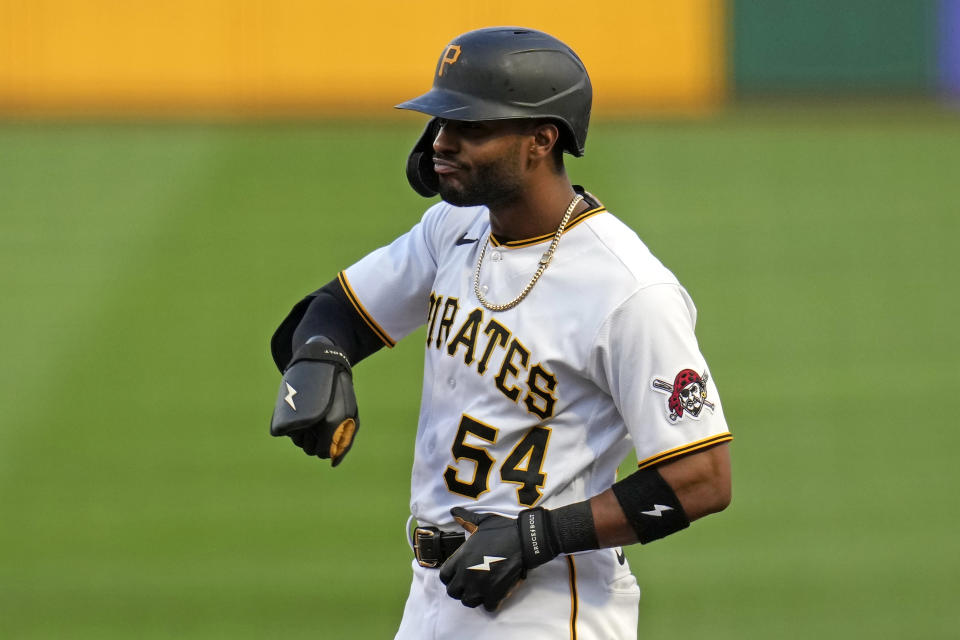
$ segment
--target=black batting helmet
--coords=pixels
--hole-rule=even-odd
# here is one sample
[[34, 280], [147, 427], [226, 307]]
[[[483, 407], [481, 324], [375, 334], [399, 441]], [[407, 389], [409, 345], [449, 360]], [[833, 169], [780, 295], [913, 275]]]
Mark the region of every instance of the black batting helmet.
[[432, 143], [437, 133], [436, 118], [465, 121], [478, 121], [525, 118], [547, 118], [556, 121], [561, 131], [560, 143], [563, 150], [575, 156], [583, 155], [592, 104], [592, 87], [586, 69], [576, 53], [561, 41], [543, 32], [519, 27], [491, 27], [468, 32], [453, 39], [444, 50], [438, 61], [431, 90], [421, 96], [400, 104], [396, 108], [418, 111], [433, 117], [408, 159], [407, 174], [413, 188], [426, 197], [436, 194], [437, 179], [431, 164]]

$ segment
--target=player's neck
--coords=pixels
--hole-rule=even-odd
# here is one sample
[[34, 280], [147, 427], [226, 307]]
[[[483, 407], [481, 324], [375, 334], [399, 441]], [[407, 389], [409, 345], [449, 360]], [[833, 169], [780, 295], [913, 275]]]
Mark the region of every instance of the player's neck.
[[[522, 197], [507, 203], [490, 206], [490, 214], [491, 230], [498, 239], [505, 241], [526, 239], [554, 233], [557, 229], [575, 193], [575, 192], [565, 175], [556, 180], [540, 183], [525, 190]], [[574, 215], [588, 206], [582, 201], [575, 210]]]

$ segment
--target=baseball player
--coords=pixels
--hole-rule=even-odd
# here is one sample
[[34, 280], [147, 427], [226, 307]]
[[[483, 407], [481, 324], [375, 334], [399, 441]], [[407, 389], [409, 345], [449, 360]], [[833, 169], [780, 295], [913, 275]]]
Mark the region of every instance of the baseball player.
[[[486, 638], [635, 638], [640, 591], [619, 546], [649, 542], [680, 531], [692, 521], [725, 508], [730, 500], [729, 433], [714, 380], [694, 337], [696, 310], [687, 292], [636, 236], [591, 194], [569, 182], [562, 154], [583, 155], [592, 99], [591, 83], [581, 60], [568, 46], [543, 32], [512, 27], [479, 29], [456, 37], [440, 54], [430, 92], [397, 106], [432, 116], [408, 160], [407, 177], [418, 194], [442, 197], [409, 232], [352, 265], [296, 305], [273, 335], [272, 354], [283, 375], [271, 426], [271, 434], [288, 436], [308, 454], [340, 463], [353, 444], [359, 425], [351, 371], [357, 362], [425, 325], [424, 379], [411, 482], [413, 580], [397, 639]], [[616, 470], [632, 446], [639, 460], [637, 471], [618, 480]]]

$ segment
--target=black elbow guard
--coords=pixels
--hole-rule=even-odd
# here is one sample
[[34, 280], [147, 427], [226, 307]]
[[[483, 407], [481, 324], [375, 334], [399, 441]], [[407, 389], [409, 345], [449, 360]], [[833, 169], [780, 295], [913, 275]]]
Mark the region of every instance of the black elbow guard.
[[369, 327], [350, 302], [339, 280], [334, 279], [296, 304], [273, 334], [271, 341], [271, 352], [277, 368], [282, 372], [287, 369], [296, 351], [303, 346], [310, 337], [319, 335], [326, 337], [345, 353], [351, 367], [386, 344]]
[[672, 489], [655, 468], [650, 468], [639, 471], [616, 483], [612, 487], [615, 496], [642, 544], [670, 535], [689, 526], [689, 520], [679, 500]]

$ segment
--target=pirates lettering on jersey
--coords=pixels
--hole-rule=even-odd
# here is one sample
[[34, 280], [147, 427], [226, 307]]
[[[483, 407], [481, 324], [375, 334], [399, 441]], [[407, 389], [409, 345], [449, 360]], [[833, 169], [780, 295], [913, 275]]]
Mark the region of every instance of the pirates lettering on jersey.
[[512, 402], [520, 404], [530, 413], [544, 421], [554, 414], [558, 378], [533, 358], [531, 351], [505, 326], [493, 318], [485, 320], [483, 308], [478, 307], [468, 312], [462, 322], [458, 298], [441, 296], [432, 291], [429, 298], [426, 346], [444, 350], [450, 356], [460, 359], [482, 376], [490, 369], [497, 371], [492, 383], [503, 396]]
[[[459, 308], [458, 298], [448, 297], [443, 304], [443, 310], [440, 316], [436, 339], [436, 347], [439, 348], [446, 340], [449, 335], [450, 329], [453, 323]], [[440, 305], [440, 298], [437, 299], [437, 309]]]
[[478, 330], [483, 318], [482, 310], [478, 308], [469, 313], [467, 319], [447, 346], [448, 355], [455, 356], [458, 347], [464, 346], [464, 363], [468, 365], [472, 364], [474, 357]]

